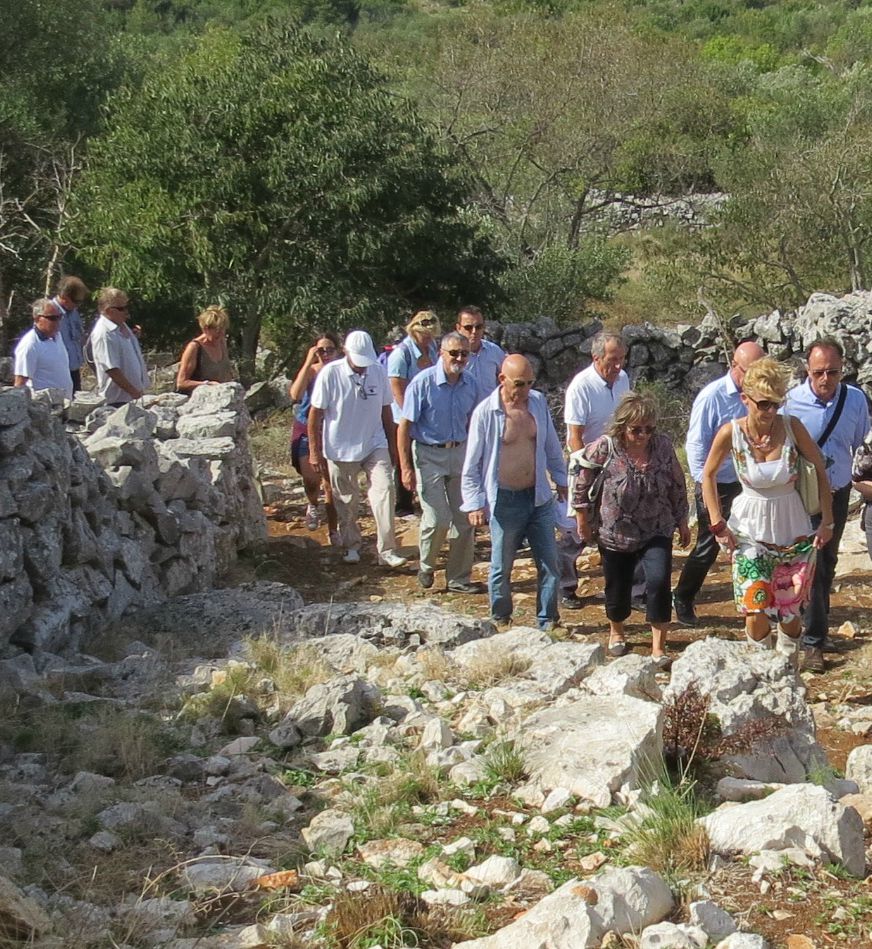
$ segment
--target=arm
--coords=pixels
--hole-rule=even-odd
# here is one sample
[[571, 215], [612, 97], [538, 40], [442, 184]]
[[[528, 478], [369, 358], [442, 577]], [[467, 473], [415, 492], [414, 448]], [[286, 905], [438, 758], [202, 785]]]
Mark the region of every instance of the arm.
[[120, 369], [106, 369], [106, 373], [109, 377], [116, 385], [135, 399], [139, 398], [143, 395], [143, 391], [132, 384]]
[[834, 524], [833, 520], [832, 491], [826, 471], [825, 464], [822, 453], [815, 440], [813, 440], [805, 427], [798, 419], [791, 417], [790, 422], [797, 449], [806, 460], [814, 465], [817, 477], [821, 507], [821, 522], [815, 533], [815, 546], [819, 548], [824, 546], [832, 538]]
[[[716, 475], [731, 450], [732, 436], [732, 423], [727, 423], [719, 429], [714, 439], [703, 469], [701, 482], [704, 503], [712, 526], [719, 524], [723, 519], [717, 488]], [[733, 550], [736, 545], [735, 535], [726, 527], [722, 532], [715, 535], [720, 543], [728, 549]]]
[[208, 384], [203, 381], [191, 379], [191, 377], [196, 368], [198, 349], [198, 345], [196, 341], [191, 341], [185, 348], [182, 355], [176, 381], [176, 389], [180, 392], [187, 393], [191, 393], [194, 389], [203, 384]]
[[404, 396], [409, 380], [401, 377], [390, 377], [389, 381], [392, 395], [394, 400], [401, 410], [403, 408]]
[[570, 452], [581, 450], [584, 446], [584, 425], [567, 424], [567, 441]]
[[[486, 496], [484, 488], [484, 447], [482, 415], [477, 409], [472, 415], [467, 446], [461, 478], [461, 488], [463, 503], [461, 509], [468, 513], [469, 522], [475, 527], [484, 526], [487, 520], [486, 513]], [[486, 401], [480, 405], [487, 405]]]
[[567, 463], [551, 416], [546, 404], [545, 408], [546, 426], [546, 432], [545, 447], [547, 468], [556, 487], [558, 500], [565, 501], [567, 496]]
[[289, 396], [293, 402], [297, 402], [301, 401], [317, 370], [315, 366], [318, 361], [317, 346], [313, 345], [308, 351], [307, 355], [293, 382], [289, 385], [288, 390]]
[[691, 412], [685, 445], [689, 472], [695, 482], [701, 482], [703, 469], [707, 458], [707, 446], [712, 443], [715, 433], [714, 421], [709, 410], [710, 402], [700, 394], [694, 401]]
[[327, 468], [323, 454], [323, 432], [324, 410], [311, 406], [309, 413], [307, 423], [309, 443], [309, 461], [313, 468], [323, 476], [327, 474]]
[[575, 511], [578, 531], [584, 541], [589, 544], [593, 542], [593, 531], [588, 516], [591, 503], [589, 497], [590, 490], [608, 457], [608, 443], [606, 439], [602, 438], [588, 445], [583, 453], [585, 459], [593, 463], [593, 466], [582, 466], [576, 478], [572, 502], [572, 506]]
[[402, 483], [409, 491], [415, 491], [415, 474], [412, 455], [411, 421], [405, 417], [400, 420], [397, 432], [397, 443]]
[[676, 524], [679, 534], [680, 545], [685, 548], [689, 545], [691, 536], [688, 521], [689, 507], [687, 497], [687, 487], [683, 470], [674, 451], [674, 447], [670, 443], [670, 449], [672, 468], [672, 483], [670, 487], [670, 499]]
[[387, 439], [389, 452], [392, 465], [396, 468], [398, 466], [397, 447], [397, 442], [395, 432], [395, 425], [390, 404], [382, 406], [382, 424]]
[[20, 375], [14, 375], [14, 387], [23, 387], [27, 384], [29, 377]]

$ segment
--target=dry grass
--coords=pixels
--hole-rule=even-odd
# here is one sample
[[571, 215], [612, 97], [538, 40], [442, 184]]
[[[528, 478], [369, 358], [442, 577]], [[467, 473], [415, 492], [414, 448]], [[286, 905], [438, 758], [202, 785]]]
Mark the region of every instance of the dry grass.
[[289, 646], [281, 644], [273, 635], [247, 639], [244, 644], [245, 653], [248, 659], [256, 668], [254, 672], [256, 678], [268, 677], [274, 682], [281, 704], [288, 707], [301, 697], [313, 686], [327, 681], [335, 674], [331, 667], [325, 662], [314, 647], [305, 644]]
[[531, 660], [512, 652], [503, 651], [495, 648], [490, 651], [483, 651], [470, 662], [463, 667], [459, 674], [459, 678], [467, 688], [478, 689], [488, 688], [510, 679], [520, 676], [528, 670], [532, 664]]
[[444, 682], [457, 676], [457, 667], [441, 648], [434, 647], [419, 650], [416, 657], [417, 661], [426, 680]]

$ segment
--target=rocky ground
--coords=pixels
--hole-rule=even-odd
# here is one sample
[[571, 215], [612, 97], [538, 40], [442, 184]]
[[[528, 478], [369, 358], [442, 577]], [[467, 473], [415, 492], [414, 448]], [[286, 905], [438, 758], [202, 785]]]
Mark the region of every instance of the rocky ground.
[[[414, 572], [341, 565], [323, 530], [306, 532], [299, 484], [277, 467], [265, 475], [271, 536], [264, 549], [238, 563], [223, 590], [181, 598], [126, 619], [90, 644], [87, 656], [6, 659], [0, 666], [0, 945], [228, 947], [572, 947], [860, 947], [872, 941], [869, 835], [872, 818], [872, 594], [866, 553], [847, 558], [832, 609], [840, 647], [826, 675], [797, 677], [778, 658], [751, 656], [738, 641], [726, 570], [715, 571], [700, 607], [706, 626], [671, 635], [676, 661], [671, 674], [659, 674], [646, 659], [648, 635], [638, 619], [629, 626], [632, 654], [608, 661], [595, 558], [581, 564], [586, 607], [564, 617], [568, 629], [551, 638], [532, 629], [535, 589], [531, 564], [518, 564], [517, 630], [493, 636], [484, 597], [462, 596], [418, 589]], [[416, 522], [401, 525], [403, 550], [413, 553]], [[476, 578], [485, 578], [487, 535], [481, 538]]]

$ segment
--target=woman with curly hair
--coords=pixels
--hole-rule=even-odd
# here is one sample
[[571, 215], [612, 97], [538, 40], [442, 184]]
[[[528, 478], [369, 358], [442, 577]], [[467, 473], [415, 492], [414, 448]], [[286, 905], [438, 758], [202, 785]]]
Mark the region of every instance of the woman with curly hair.
[[[716, 434], [703, 471], [702, 490], [713, 533], [721, 547], [731, 553], [735, 605], [744, 618], [747, 641], [760, 648], [772, 648], [770, 621], [776, 621], [776, 649], [796, 665], [801, 611], [810, 594], [817, 550], [827, 543], [833, 532], [832, 500], [821, 452], [799, 419], [777, 414], [785, 399], [789, 376], [788, 368], [769, 357], [754, 362], [745, 373], [741, 398], [749, 414], [726, 424]], [[800, 456], [815, 466], [821, 499], [821, 525], [815, 533], [796, 486]], [[716, 473], [731, 451], [742, 490], [726, 522], [722, 517], [716, 483]]]
[[213, 305], [201, 312], [197, 318], [202, 333], [188, 343], [182, 354], [176, 381], [176, 391], [190, 395], [199, 386], [233, 381], [234, 375], [233, 369], [229, 356], [226, 336], [229, 324], [229, 316], [221, 306]]

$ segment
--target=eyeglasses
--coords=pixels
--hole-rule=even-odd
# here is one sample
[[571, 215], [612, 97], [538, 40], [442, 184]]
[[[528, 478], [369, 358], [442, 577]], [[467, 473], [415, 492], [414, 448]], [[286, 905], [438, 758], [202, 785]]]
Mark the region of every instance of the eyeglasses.
[[420, 320], [416, 325], [418, 327], [428, 327], [436, 325], [437, 321], [436, 319], [429, 318]]
[[121, 311], [129, 311], [129, 304], [124, 305], [112, 305], [107, 307], [107, 309], [113, 309]]
[[831, 377], [837, 377], [841, 375], [843, 370], [839, 368], [840, 369], [821, 369], [809, 370], [809, 374], [816, 378]]
[[366, 378], [365, 373], [362, 378], [358, 378], [356, 375], [352, 377], [352, 381], [356, 388], [358, 396], [364, 400], [369, 399], [365, 388]]
[[530, 387], [534, 384], [534, 380], [511, 380], [511, 383], [514, 388]]
[[318, 354], [325, 355], [332, 354], [336, 352], [336, 348], [331, 346], [332, 347], [319, 347], [315, 350]]
[[746, 397], [761, 411], [766, 411], [779, 408], [784, 404], [784, 400], [776, 401], [762, 399], [764, 400], [757, 400], [745, 393]]
[[652, 425], [633, 425], [628, 427], [628, 432], [635, 436], [644, 435], [652, 435], [656, 430], [656, 426]]
[[42, 318], [54, 322], [60, 322], [61, 316], [53, 312], [51, 313], [46, 313], [38, 314]]
[[464, 360], [468, 359], [470, 354], [468, 350], [444, 350], [441, 352], [448, 354], [452, 359], [459, 360]]
[[465, 332], [472, 333], [484, 332], [484, 323], [478, 324], [462, 324], [461, 327]]

